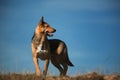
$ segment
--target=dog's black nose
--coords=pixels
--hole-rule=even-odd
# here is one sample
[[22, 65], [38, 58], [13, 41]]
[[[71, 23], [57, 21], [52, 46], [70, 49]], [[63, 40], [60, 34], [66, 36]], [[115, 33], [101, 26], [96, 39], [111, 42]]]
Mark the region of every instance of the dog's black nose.
[[56, 32], [56, 29], [54, 29], [54, 32]]

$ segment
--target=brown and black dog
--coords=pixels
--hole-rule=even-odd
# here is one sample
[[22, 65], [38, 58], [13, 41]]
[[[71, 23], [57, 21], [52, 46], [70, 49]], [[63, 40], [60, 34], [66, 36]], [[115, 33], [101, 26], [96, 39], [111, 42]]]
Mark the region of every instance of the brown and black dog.
[[32, 38], [32, 42], [31, 44], [32, 48], [32, 52], [33, 60], [35, 65], [36, 71], [36, 75], [39, 75], [37, 76], [41, 75], [41, 70], [39, 66], [38, 59], [39, 58], [43, 60], [45, 60], [43, 75], [45, 75], [46, 76], [48, 68], [49, 62], [51, 59], [52, 64], [59, 69], [60, 73], [61, 77], [62, 76], [66, 75], [67, 69], [68, 71], [68, 66], [73, 66], [73, 65], [70, 61], [68, 55], [67, 48], [64, 42], [60, 40], [56, 39], [48, 39], [47, 36], [51, 36], [53, 35], [52, 32], [53, 34], [56, 30], [54, 28], [50, 27], [50, 25], [48, 23], [44, 22], [43, 17], [42, 17], [40, 21], [35, 30], [34, 34]]

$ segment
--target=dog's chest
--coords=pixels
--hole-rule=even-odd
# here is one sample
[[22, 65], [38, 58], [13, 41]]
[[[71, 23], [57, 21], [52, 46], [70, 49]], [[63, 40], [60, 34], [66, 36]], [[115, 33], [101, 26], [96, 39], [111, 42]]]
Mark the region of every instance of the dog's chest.
[[46, 43], [42, 45], [44, 46], [40, 49], [43, 49], [41, 51], [37, 53], [39, 58], [42, 60], [49, 59], [50, 59], [50, 49], [49, 44]]
[[36, 56], [42, 60], [49, 59], [50, 59], [50, 54], [46, 53], [38, 53], [38, 56]]

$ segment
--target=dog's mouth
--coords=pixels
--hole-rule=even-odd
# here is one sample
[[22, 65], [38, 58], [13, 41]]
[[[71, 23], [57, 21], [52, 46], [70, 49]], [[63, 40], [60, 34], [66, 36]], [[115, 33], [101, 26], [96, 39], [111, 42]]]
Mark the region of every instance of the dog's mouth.
[[53, 33], [57, 31], [55, 29], [52, 31], [45, 31], [46, 33], [49, 37], [53, 36]]
[[52, 37], [54, 32], [52, 32], [46, 31], [47, 36]]
[[47, 32], [47, 35], [51, 37], [52, 35], [53, 37], [53, 34], [49, 32]]

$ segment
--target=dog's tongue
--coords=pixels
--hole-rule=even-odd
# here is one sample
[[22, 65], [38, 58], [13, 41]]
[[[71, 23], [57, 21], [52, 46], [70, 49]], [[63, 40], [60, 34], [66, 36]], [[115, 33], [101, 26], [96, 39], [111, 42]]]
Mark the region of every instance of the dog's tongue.
[[49, 36], [53, 36], [53, 34], [52, 33], [48, 33]]

